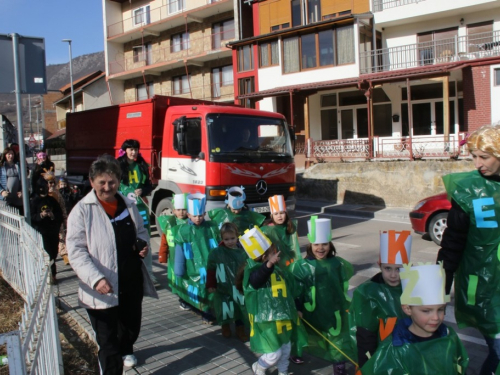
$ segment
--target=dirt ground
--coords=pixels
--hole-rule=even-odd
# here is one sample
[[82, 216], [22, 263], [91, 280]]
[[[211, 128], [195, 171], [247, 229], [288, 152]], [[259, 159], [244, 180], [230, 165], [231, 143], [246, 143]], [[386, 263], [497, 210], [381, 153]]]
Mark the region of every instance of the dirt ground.
[[[97, 347], [94, 343], [70, 316], [62, 310], [58, 310], [58, 320], [64, 368], [65, 375], [99, 374], [97, 356]], [[9, 285], [0, 275], [0, 334], [18, 329], [18, 323], [21, 319], [21, 315], [24, 303], [22, 299]], [[8, 374], [8, 366], [0, 366], [0, 375]], [[5, 346], [0, 346], [0, 355], [6, 355], [6, 350]]]

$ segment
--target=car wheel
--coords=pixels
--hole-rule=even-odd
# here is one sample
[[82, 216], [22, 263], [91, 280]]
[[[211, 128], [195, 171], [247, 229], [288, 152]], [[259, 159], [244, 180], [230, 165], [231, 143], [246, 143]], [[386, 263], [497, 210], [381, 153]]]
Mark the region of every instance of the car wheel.
[[158, 204], [156, 208], [155, 215], [158, 217], [162, 215], [173, 215], [173, 207], [172, 198], [168, 197], [170, 198], [165, 198], [161, 200]]
[[431, 220], [429, 224], [429, 235], [432, 240], [438, 245], [440, 245], [444, 231], [447, 226], [447, 220], [448, 212], [443, 212], [434, 216]]

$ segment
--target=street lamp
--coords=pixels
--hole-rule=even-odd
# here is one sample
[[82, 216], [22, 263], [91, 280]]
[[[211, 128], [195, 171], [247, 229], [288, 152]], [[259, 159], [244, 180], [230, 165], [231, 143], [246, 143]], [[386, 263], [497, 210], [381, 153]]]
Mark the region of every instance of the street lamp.
[[63, 39], [62, 42], [67, 42], [69, 47], [69, 59], [70, 75], [71, 95], [72, 108], [72, 112], [75, 112], [74, 97], [73, 79], [72, 66], [72, 53], [71, 44], [72, 40], [70, 39]]

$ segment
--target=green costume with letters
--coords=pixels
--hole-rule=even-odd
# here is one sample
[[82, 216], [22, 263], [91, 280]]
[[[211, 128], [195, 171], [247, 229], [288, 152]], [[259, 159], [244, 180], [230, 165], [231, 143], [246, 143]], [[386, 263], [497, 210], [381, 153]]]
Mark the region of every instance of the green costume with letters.
[[208, 211], [208, 215], [211, 220], [218, 224], [219, 228], [226, 222], [231, 222], [237, 226], [240, 235], [244, 234], [244, 230], [251, 229], [256, 225], [260, 227], [265, 220], [265, 216], [259, 213], [251, 211], [246, 209], [242, 209], [238, 214], [233, 213], [230, 208], [225, 208], [221, 209], [213, 209]]
[[185, 274], [181, 277], [175, 277], [175, 288], [172, 290], [183, 300], [202, 311], [208, 311], [210, 306], [209, 296], [206, 290], [206, 278], [207, 274], [206, 270], [209, 254], [211, 250], [217, 247], [220, 241], [219, 230], [214, 222], [204, 221], [200, 225], [184, 224], [173, 227], [172, 232], [175, 244], [182, 246], [185, 257]]
[[[147, 180], [148, 176], [144, 175], [136, 162], [132, 162], [134, 163], [129, 164], [129, 185], [127, 185], [122, 182], [120, 184], [119, 191], [126, 197], [132, 201], [135, 201], [137, 207], [140, 214], [143, 219], [144, 226], [148, 231], [149, 235], [151, 235], [149, 216], [149, 211], [146, 205], [140, 197], [136, 197], [135, 192], [136, 189], [141, 189], [144, 185], [145, 181]], [[126, 178], [124, 175], [122, 178]]]
[[298, 316], [294, 301], [294, 281], [288, 272], [283, 272], [276, 264], [270, 278], [263, 288], [254, 289], [249, 282], [250, 274], [264, 264], [248, 259], [244, 274], [243, 284], [246, 307], [249, 315], [250, 327], [250, 344], [252, 351], [259, 353], [272, 353], [276, 351], [283, 345], [291, 342], [301, 348], [307, 344], [307, 335], [303, 325]]
[[[347, 311], [349, 307], [349, 298], [347, 294], [349, 280], [353, 274], [353, 268], [351, 264], [343, 259], [335, 256], [323, 260], [309, 259], [302, 259], [292, 264], [290, 271], [300, 286], [303, 318], [318, 330], [325, 337], [352, 359], [354, 354], [349, 334], [349, 325]], [[336, 362], [347, 361], [347, 358], [314, 331], [306, 323], [306, 329], [309, 336], [306, 352], [329, 361]]]
[[216, 273], [217, 283], [217, 287], [212, 300], [215, 313], [218, 323], [221, 325], [229, 323], [238, 319], [248, 323], [248, 317], [245, 308], [244, 296], [236, 289], [235, 282], [238, 271], [245, 263], [248, 258], [244, 250], [240, 248], [228, 248], [224, 246], [220, 246], [210, 252], [208, 259], [207, 270], [214, 270]]
[[448, 195], [469, 215], [470, 221], [466, 244], [460, 264], [455, 274], [455, 316], [460, 328], [468, 326], [474, 327], [480, 330], [482, 334], [493, 338], [500, 333], [500, 228], [498, 222], [500, 218], [500, 183], [486, 179], [480, 175], [478, 171], [473, 171], [446, 175], [443, 179]]
[[174, 272], [175, 252], [175, 245], [172, 230], [173, 227], [187, 223], [187, 219], [180, 219], [173, 215], [162, 215], [156, 219], [157, 223], [160, 227], [161, 231], [165, 234], [169, 251], [169, 257], [167, 267], [167, 275], [168, 283], [172, 291], [177, 294], [174, 290], [175, 288], [175, 276]]
[[[286, 233], [286, 225], [272, 225], [264, 226], [260, 228], [265, 235], [268, 236], [271, 241], [277, 248], [280, 252], [280, 260], [278, 264], [282, 269], [286, 269], [286, 267], [302, 258], [298, 238], [297, 231], [291, 234]], [[297, 227], [297, 221], [293, 219], [293, 223], [296, 229]]]

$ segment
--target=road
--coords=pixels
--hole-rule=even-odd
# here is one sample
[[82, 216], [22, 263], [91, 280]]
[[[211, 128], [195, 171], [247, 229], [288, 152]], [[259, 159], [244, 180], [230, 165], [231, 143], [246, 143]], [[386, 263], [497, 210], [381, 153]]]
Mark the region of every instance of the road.
[[[379, 271], [376, 263], [379, 255], [379, 232], [385, 230], [411, 230], [411, 224], [396, 221], [373, 219], [369, 220], [357, 217], [352, 217], [329, 214], [321, 214], [320, 217], [331, 217], [333, 230], [332, 235], [332, 240], [336, 248], [337, 254], [352, 263], [356, 273], [350, 281], [350, 292], [359, 285], [370, 278]], [[478, 374], [487, 353], [487, 348], [481, 335], [475, 329], [458, 329], [454, 320], [453, 295], [446, 311], [445, 323], [455, 329], [462, 341], [470, 357], [469, 369], [467, 374], [471, 375]], [[412, 232], [412, 248], [411, 259], [412, 263], [423, 262], [435, 263], [437, 252], [439, 247], [430, 240], [425, 240], [419, 235]], [[307, 245], [307, 223], [310, 213], [297, 210], [296, 215], [299, 221], [298, 231], [301, 247]]]

